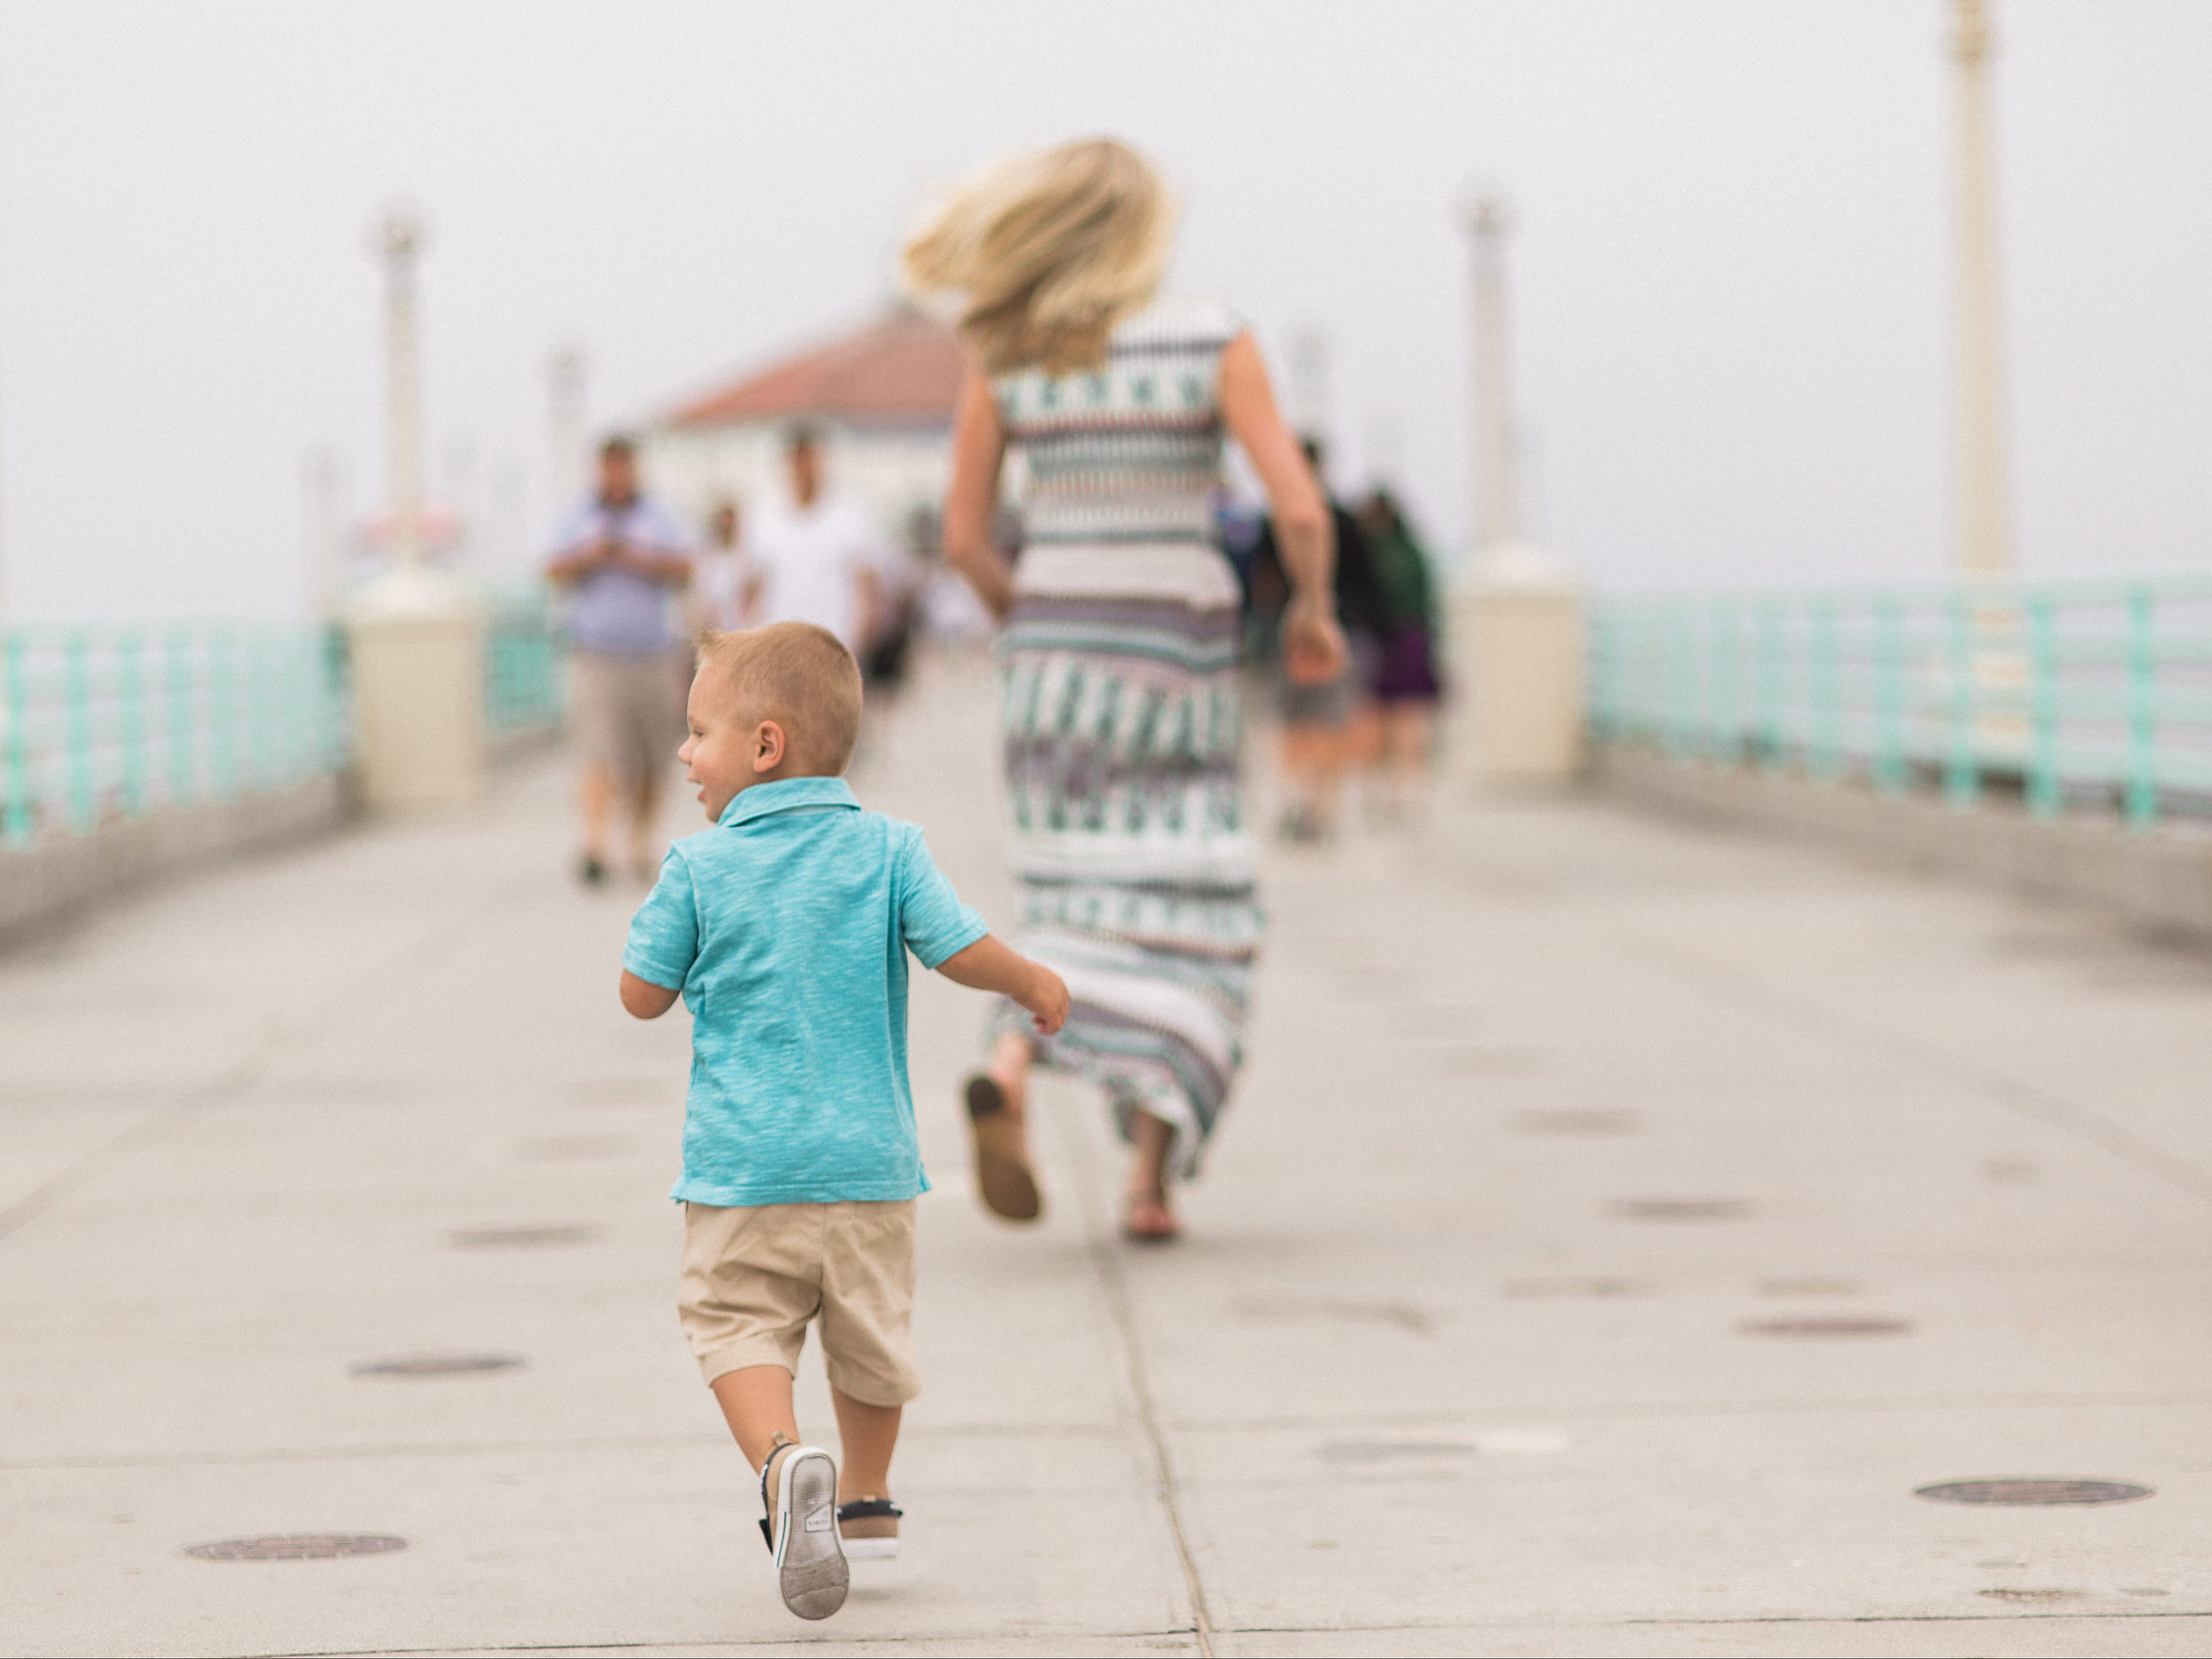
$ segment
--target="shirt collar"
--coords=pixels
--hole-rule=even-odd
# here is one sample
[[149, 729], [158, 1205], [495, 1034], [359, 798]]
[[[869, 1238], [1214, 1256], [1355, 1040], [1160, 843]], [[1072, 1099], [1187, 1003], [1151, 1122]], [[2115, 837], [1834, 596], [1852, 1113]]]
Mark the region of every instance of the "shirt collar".
[[816, 808], [859, 808], [857, 800], [843, 776], [811, 776], [783, 779], [747, 788], [734, 797], [719, 820], [720, 827], [735, 827], [760, 817], [796, 809]]

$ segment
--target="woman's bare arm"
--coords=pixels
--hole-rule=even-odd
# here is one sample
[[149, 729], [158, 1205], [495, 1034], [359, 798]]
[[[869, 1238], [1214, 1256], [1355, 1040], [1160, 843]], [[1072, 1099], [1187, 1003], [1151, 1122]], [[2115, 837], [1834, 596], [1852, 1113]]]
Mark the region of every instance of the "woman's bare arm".
[[1326, 500], [1297, 442], [1277, 410], [1263, 359], [1249, 333], [1241, 333], [1222, 351], [1219, 374], [1219, 402], [1228, 430], [1244, 451], [1268, 494], [1278, 553], [1294, 593], [1284, 620], [1284, 644], [1292, 677], [1310, 683], [1332, 680], [1342, 671], [1345, 647], [1334, 613], [1332, 524]]
[[1004, 620], [1014, 602], [1013, 575], [990, 540], [1006, 442], [990, 384], [976, 366], [969, 366], [959, 395], [952, 443], [952, 471], [944, 513], [944, 543], [948, 561], [961, 574], [995, 619]]

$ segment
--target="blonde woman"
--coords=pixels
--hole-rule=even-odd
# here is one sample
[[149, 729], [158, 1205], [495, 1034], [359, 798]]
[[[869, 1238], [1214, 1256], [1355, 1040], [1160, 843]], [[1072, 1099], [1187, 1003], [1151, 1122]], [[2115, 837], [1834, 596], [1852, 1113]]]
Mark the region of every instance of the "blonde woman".
[[[906, 248], [906, 276], [916, 290], [958, 293], [974, 359], [960, 397], [944, 529], [948, 555], [1003, 628], [1002, 753], [1022, 907], [1021, 948], [1064, 976], [1075, 1005], [1063, 1030], [1043, 1039], [1010, 1015], [999, 1022], [987, 1070], [967, 1084], [981, 1189], [996, 1214], [1025, 1221], [1041, 1211], [1024, 1130], [1028, 1070], [1039, 1062], [1099, 1083], [1133, 1152], [1122, 1226], [1134, 1239], [1174, 1238], [1168, 1177], [1193, 1173], [1241, 1063], [1247, 984], [1263, 926], [1241, 795], [1237, 581], [1213, 541], [1210, 506], [1225, 435], [1239, 443], [1267, 490], [1292, 597], [1284, 621], [1286, 656], [1299, 680], [1333, 680], [1345, 655], [1331, 599], [1330, 519], [1315, 481], [1276, 409], [1261, 357], [1248, 331], [1218, 303], [1158, 296], [1174, 233], [1172, 202], [1152, 165], [1127, 145], [1101, 138], [999, 163], [946, 203]], [[1025, 458], [1024, 552], [1010, 568], [990, 536], [1008, 451]]]

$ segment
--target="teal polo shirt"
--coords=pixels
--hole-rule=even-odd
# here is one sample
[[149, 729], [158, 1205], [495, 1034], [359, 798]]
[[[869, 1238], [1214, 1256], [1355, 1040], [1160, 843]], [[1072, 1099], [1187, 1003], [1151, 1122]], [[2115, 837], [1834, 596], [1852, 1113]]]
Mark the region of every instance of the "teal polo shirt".
[[918, 827], [861, 809], [842, 777], [804, 777], [754, 785], [737, 794], [713, 829], [676, 842], [631, 925], [623, 966], [640, 979], [680, 992], [693, 1018], [693, 1053], [677, 1199], [722, 1207], [910, 1199], [925, 1191], [907, 1068], [908, 950], [929, 969], [987, 934], [982, 917], [960, 902], [933, 861]]

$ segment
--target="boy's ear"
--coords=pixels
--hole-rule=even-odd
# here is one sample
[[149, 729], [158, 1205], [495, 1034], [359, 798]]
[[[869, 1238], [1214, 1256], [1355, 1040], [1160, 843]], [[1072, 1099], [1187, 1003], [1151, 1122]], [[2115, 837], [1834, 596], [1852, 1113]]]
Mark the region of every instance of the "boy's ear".
[[780, 723], [774, 721], [763, 721], [756, 729], [754, 754], [752, 767], [757, 775], [775, 769], [783, 760], [788, 748], [788, 737]]

